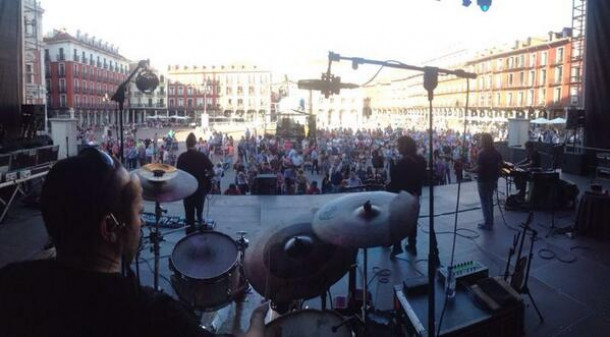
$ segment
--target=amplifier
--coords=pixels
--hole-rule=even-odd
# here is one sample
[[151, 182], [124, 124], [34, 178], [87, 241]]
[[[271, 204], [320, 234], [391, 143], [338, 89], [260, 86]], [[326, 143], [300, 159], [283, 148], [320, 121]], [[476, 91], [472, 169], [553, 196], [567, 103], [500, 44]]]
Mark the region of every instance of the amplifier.
[[600, 167], [610, 169], [610, 153], [598, 153], [596, 155], [597, 161], [597, 165], [598, 169]]
[[[465, 262], [454, 264], [453, 271], [456, 281], [463, 281], [470, 284], [476, 283], [478, 280], [483, 279], [488, 277], [488, 268], [476, 261], [472, 260]], [[438, 269], [438, 274], [441, 281], [443, 281], [447, 278], [448, 274], [448, 267], [442, 267]]]

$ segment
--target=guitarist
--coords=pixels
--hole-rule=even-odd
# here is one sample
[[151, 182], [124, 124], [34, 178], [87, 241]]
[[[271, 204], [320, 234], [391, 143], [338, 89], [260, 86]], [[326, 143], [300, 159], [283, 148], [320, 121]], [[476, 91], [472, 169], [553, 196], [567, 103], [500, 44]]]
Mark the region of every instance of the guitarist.
[[183, 170], [196, 178], [198, 182], [198, 189], [190, 196], [183, 200], [185, 211], [186, 224], [189, 226], [186, 230], [187, 235], [196, 230], [195, 223], [195, 214], [199, 223], [203, 223], [203, 211], [205, 196], [211, 190], [212, 182], [211, 180], [214, 176], [214, 167], [208, 156], [196, 149], [197, 139], [193, 133], [189, 133], [186, 140], [187, 151], [183, 153], [178, 157], [177, 164], [177, 168]]

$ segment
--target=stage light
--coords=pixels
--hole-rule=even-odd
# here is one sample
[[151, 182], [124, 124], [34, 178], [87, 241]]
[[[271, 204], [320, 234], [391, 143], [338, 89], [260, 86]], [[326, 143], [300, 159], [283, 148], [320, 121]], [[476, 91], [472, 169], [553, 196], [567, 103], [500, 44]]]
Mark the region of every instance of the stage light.
[[492, 0], [477, 0], [477, 4], [481, 9], [483, 12], [487, 12], [490, 8], [492, 3]]
[[463, 6], [468, 7], [470, 6], [472, 2], [470, 1], [472, 0], [463, 0]]

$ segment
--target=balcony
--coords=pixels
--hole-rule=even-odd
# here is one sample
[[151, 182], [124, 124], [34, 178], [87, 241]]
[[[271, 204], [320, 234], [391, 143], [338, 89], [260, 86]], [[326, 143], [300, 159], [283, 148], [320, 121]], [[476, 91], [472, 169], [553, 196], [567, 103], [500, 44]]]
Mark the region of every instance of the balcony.
[[73, 61], [78, 62], [79, 62], [79, 56], [75, 54], [74, 56], [73, 54]]
[[65, 61], [65, 55], [63, 54], [59, 54], [56, 56], [56, 60], [59, 61]]
[[64, 86], [60, 86], [59, 88], [59, 92], [62, 93], [66, 93], [66, 87]]

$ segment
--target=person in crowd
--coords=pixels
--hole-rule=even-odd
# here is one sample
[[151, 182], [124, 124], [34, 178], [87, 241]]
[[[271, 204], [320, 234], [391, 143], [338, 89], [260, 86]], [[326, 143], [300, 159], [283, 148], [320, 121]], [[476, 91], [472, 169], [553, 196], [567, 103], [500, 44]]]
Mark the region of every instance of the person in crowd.
[[223, 194], [226, 195], [240, 195], [242, 194], [235, 184], [231, 183], [233, 184], [228, 185], [230, 186], [225, 190]]
[[[142, 207], [142, 188], [136, 175], [130, 175], [117, 160], [102, 152], [88, 147], [78, 155], [57, 162], [49, 172], [41, 192], [41, 211], [45, 226], [55, 245], [56, 258], [9, 264], [0, 270], [0, 334], [4, 336], [116, 336], [120, 337], [147, 336], [214, 336], [200, 327], [199, 319], [181, 303], [166, 294], [138, 284], [134, 275], [128, 267], [135, 256], [140, 242], [141, 222], [139, 214]], [[261, 306], [253, 312], [249, 332], [237, 336], [260, 337], [264, 335], [265, 308]]]
[[308, 195], [312, 195], [321, 194], [321, 192], [319, 188], [318, 187], [318, 182], [316, 181], [312, 181], [306, 193]]
[[296, 184], [297, 194], [306, 194], [308, 186], [308, 179], [303, 170], [304, 169], [299, 169], [297, 175], [296, 180]]
[[246, 195], [249, 191], [248, 179], [247, 175], [245, 171], [245, 168], [242, 164], [238, 169], [237, 174], [235, 178], [236, 184], [238, 186], [241, 195]]
[[320, 172], [319, 161], [319, 156], [316, 147], [313, 147], [310, 152], [309, 154], [311, 161], [312, 165], [311, 166], [311, 174], [313, 175], [315, 169], [316, 174], [319, 174]]
[[[417, 154], [417, 149], [416, 142], [410, 136], [402, 136], [397, 139], [398, 150], [402, 157], [395, 163], [391, 163], [390, 174], [390, 183], [388, 186], [388, 191], [395, 192], [405, 191], [411, 194], [417, 198], [421, 197], [422, 187], [426, 177], [426, 161], [421, 155]], [[408, 243], [405, 248], [407, 252], [413, 255], [417, 254], [416, 244], [417, 232], [417, 227], [415, 226], [412, 232], [408, 234]], [[401, 241], [393, 243], [393, 248], [390, 257], [394, 257], [402, 252]]]
[[196, 150], [197, 140], [196, 136], [191, 132], [187, 137], [186, 141], [187, 151], [183, 153], [178, 157], [177, 168], [183, 170], [195, 177], [198, 183], [198, 189], [191, 195], [183, 200], [185, 212], [186, 223], [188, 227], [186, 231], [189, 233], [197, 229], [195, 223], [195, 216], [200, 224], [203, 222], [203, 212], [205, 196], [211, 189], [212, 179], [214, 175], [214, 166], [208, 157], [204, 154]]
[[484, 223], [478, 225], [478, 229], [489, 230], [493, 229], [494, 222], [493, 209], [493, 194], [496, 188], [503, 162], [501, 154], [495, 149], [491, 135], [487, 133], [481, 135], [481, 149], [477, 157], [477, 165], [467, 171], [478, 174], [477, 185], [484, 219]]
[[217, 190], [219, 194], [221, 190], [221, 183], [225, 173], [224, 174], [224, 169], [222, 165], [222, 163], [218, 162], [214, 168], [214, 177], [213, 179], [216, 186], [216, 190]]

